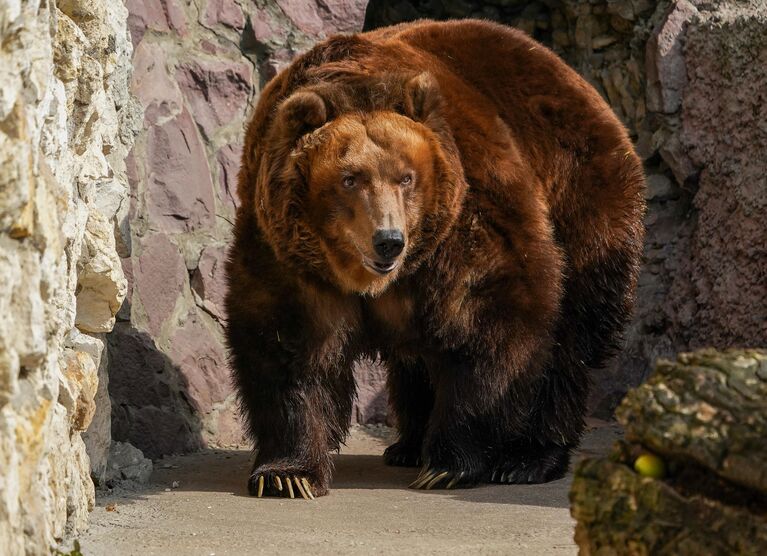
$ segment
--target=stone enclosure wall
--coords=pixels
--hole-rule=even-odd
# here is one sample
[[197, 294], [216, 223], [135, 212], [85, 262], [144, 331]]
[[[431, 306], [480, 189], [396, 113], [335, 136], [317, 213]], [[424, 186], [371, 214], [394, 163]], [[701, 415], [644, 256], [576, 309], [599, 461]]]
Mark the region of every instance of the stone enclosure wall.
[[90, 464], [102, 466], [94, 474], [103, 474], [109, 445], [109, 400], [104, 379], [104, 342], [127, 290], [119, 260], [114, 233], [124, 219], [127, 182], [124, 160], [132, 142], [139, 112], [127, 93], [131, 51], [126, 26], [127, 11], [122, 4], [108, 0], [62, 0], [58, 2], [10, 0], [0, 3], [0, 555], [47, 554], [60, 538], [84, 528], [95, 497]]
[[[627, 388], [642, 381], [656, 357], [703, 346], [767, 345], [767, 232], [764, 224], [767, 190], [764, 156], [767, 148], [767, 6], [764, 0], [711, 3], [688, 0], [487, 0], [399, 0], [125, 0], [59, 0], [55, 6], [43, 0], [11, 0], [0, 4], [0, 517], [0, 553], [40, 552], [84, 526], [94, 490], [89, 474], [99, 486], [119, 477], [145, 478], [150, 465], [133, 446], [151, 458], [212, 446], [240, 446], [244, 443], [228, 373], [222, 335], [222, 266], [237, 201], [235, 189], [243, 125], [264, 84], [295, 56], [326, 36], [425, 17], [485, 17], [520, 27], [554, 49], [598, 88], [630, 129], [648, 171], [647, 236], [635, 318], [620, 357], [596, 374], [592, 410], [606, 417]], [[359, 397], [353, 420], [363, 423], [385, 421], [384, 368], [365, 361], [358, 366]], [[138, 463], [120, 470], [120, 459]]]

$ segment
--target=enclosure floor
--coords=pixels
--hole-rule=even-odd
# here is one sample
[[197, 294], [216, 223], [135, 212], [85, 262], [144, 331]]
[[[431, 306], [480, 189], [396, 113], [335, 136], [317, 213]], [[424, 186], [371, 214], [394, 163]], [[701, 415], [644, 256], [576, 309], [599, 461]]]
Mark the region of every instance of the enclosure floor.
[[[472, 489], [444, 491], [416, 491], [406, 488], [418, 472], [414, 469], [384, 467], [381, 455], [392, 433], [389, 429], [356, 427], [337, 460], [331, 494], [313, 501], [253, 498], [247, 495], [246, 482], [250, 457], [248, 451], [210, 451], [198, 454], [167, 458], [156, 462], [151, 485], [140, 492], [118, 492], [98, 498], [88, 532], [79, 538], [84, 555], [149, 555], [332, 554], [474, 554], [567, 555], [576, 553], [567, 495], [571, 478], [534, 486], [483, 486]], [[592, 426], [577, 457], [605, 453], [620, 432], [614, 425]]]

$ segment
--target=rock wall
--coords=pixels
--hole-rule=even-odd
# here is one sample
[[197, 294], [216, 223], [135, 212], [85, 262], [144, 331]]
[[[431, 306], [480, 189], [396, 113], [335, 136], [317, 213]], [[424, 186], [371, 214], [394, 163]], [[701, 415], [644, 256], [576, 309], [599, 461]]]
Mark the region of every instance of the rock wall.
[[678, 61], [686, 67], [687, 81], [682, 90], [678, 119], [673, 129], [684, 156], [670, 164], [675, 175], [686, 180], [694, 177], [693, 220], [688, 246], [689, 251], [673, 279], [670, 303], [667, 307], [672, 343], [693, 347], [708, 345], [767, 345], [767, 178], [765, 171], [767, 147], [767, 2], [761, 1], [690, 7], [684, 38], [683, 57]]
[[129, 441], [151, 457], [209, 446], [233, 446], [244, 442], [228, 370], [222, 332], [224, 283], [223, 263], [237, 203], [235, 188], [244, 124], [263, 84], [298, 53], [330, 34], [360, 30], [366, 2], [359, 0], [324, 1], [262, 0], [241, 3], [234, 0], [126, 0], [134, 52], [131, 88], [145, 110], [143, 124], [128, 162], [131, 190], [126, 249], [120, 256], [129, 283], [128, 296], [109, 340], [113, 435], [118, 440]]
[[136, 127], [137, 109], [127, 93], [131, 50], [126, 24], [127, 12], [122, 4], [108, 0], [62, 0], [57, 3], [13, 0], [0, 3], [0, 528], [0, 554], [46, 554], [58, 540], [83, 528], [94, 499], [94, 487], [83, 433], [91, 427], [88, 443], [96, 460], [105, 459], [109, 444], [108, 420], [94, 421], [94, 413], [108, 408], [108, 397], [99, 379], [104, 372], [104, 334], [109, 332], [127, 289], [116, 250], [124, 247], [119, 231], [125, 215], [127, 183], [124, 161]]

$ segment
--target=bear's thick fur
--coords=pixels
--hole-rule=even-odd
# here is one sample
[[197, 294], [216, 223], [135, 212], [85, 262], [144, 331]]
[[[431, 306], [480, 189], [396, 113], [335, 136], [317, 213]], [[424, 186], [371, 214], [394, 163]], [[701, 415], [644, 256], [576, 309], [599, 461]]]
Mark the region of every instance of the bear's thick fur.
[[486, 22], [469, 20], [440, 23], [421, 21], [357, 35], [330, 38], [302, 56], [265, 87], [247, 131], [238, 191], [241, 200], [228, 267], [227, 334], [242, 407], [258, 451], [248, 486], [254, 495], [325, 495], [331, 478], [331, 451], [337, 449], [347, 433], [355, 388], [351, 365], [361, 356], [380, 353], [388, 367], [390, 400], [401, 438], [383, 456], [390, 465], [423, 465], [415, 488], [447, 488], [484, 482], [535, 483], [561, 477], [581, 436], [591, 368], [601, 365], [616, 347], [631, 310], [643, 240], [643, 171], [625, 129], [596, 91], [549, 50], [514, 29]]

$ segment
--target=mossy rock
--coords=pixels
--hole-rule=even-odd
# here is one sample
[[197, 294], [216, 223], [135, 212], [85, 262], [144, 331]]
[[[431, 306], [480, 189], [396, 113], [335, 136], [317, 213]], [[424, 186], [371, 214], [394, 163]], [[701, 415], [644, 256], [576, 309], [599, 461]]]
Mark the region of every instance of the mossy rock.
[[[577, 466], [570, 495], [572, 514], [577, 521], [575, 539], [583, 555], [698, 555], [767, 554], [767, 352], [760, 350], [701, 351], [679, 355], [676, 362], [660, 361], [648, 382], [629, 393], [617, 411], [617, 417], [626, 429], [626, 440], [618, 442], [609, 458], [587, 459]], [[663, 459], [668, 471], [663, 479], [645, 478], [634, 471], [633, 464], [639, 454], [647, 450]]]
[[628, 442], [639, 444], [662, 456], [690, 460], [731, 481], [767, 494], [767, 352], [758, 350], [730, 350], [722, 353], [710, 349], [679, 355], [676, 362], [660, 360], [648, 382], [628, 393], [616, 412], [619, 421], [625, 428]]
[[640, 476], [625, 464], [604, 459], [583, 460], [577, 467], [570, 495], [572, 516], [576, 520], [575, 539], [582, 556], [630, 555], [635, 556], [671, 555], [675, 556], [758, 555], [767, 554], [767, 515], [745, 507], [731, 506], [698, 494], [686, 495], [667, 482]]

